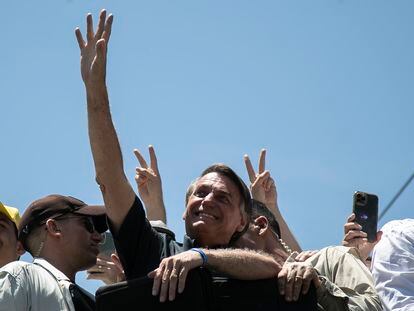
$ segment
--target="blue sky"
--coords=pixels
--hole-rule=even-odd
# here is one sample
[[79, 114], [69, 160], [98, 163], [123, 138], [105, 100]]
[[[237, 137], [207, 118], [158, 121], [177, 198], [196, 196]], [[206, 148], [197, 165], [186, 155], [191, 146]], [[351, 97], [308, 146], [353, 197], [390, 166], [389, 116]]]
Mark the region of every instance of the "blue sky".
[[[91, 204], [103, 203], [100, 192], [94, 181], [94, 170], [88, 141], [85, 96], [79, 70], [79, 52], [74, 33], [76, 25], [85, 30], [85, 14], [91, 12], [96, 16], [102, 7], [115, 15], [108, 57], [108, 83], [113, 117], [120, 139], [127, 174], [132, 184], [136, 161], [132, 151], [135, 147], [144, 151], [149, 144], [155, 145], [163, 180], [169, 225], [180, 238], [184, 234], [183, 215], [185, 187], [207, 166], [215, 162], [228, 163], [247, 181], [242, 155], [247, 152], [256, 163], [260, 148], [268, 149], [267, 166], [277, 183], [280, 209], [304, 249], [316, 249], [340, 243], [343, 233], [343, 225], [352, 208], [352, 193], [357, 190], [376, 193], [380, 200], [380, 208], [385, 206], [414, 169], [413, 119], [414, 27], [414, 4], [410, 1], [246, 1], [91, 1], [69, 0], [21, 1], [2, 1], [2, 47], [0, 51], [1, 83], [1, 163], [0, 200], [23, 211], [33, 200], [52, 193], [73, 195]], [[411, 184], [380, 224], [392, 219], [413, 217], [414, 184]], [[93, 292], [101, 283], [88, 281], [81, 275], [78, 282]]]

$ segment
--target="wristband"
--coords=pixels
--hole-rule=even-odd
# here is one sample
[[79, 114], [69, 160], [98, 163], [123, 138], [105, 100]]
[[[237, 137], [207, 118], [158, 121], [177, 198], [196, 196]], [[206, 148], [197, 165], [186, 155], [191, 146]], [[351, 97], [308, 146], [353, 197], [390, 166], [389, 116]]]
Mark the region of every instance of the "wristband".
[[203, 264], [202, 262], [202, 266], [205, 266], [206, 265], [208, 261], [208, 257], [207, 256], [204, 252], [204, 251], [199, 248], [192, 248], [189, 250], [199, 253], [202, 258]]

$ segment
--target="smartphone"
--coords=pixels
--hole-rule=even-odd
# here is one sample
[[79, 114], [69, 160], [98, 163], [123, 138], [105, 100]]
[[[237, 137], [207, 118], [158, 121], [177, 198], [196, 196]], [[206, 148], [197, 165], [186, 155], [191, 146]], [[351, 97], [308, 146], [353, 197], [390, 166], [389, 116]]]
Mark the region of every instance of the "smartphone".
[[369, 242], [375, 242], [376, 240], [377, 229], [378, 217], [378, 198], [376, 195], [360, 191], [356, 191], [353, 196], [353, 212], [355, 215], [355, 221], [362, 226], [362, 230], [367, 234], [367, 238]]

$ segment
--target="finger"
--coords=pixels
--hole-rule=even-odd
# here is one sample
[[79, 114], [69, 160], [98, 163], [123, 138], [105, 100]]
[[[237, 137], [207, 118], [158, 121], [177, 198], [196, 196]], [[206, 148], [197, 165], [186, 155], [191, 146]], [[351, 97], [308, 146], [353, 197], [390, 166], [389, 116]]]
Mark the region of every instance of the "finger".
[[102, 38], [107, 42], [109, 42], [110, 34], [111, 36], [111, 31], [113, 20], [113, 16], [114, 15], [110, 14], [107, 19], [105, 23], [104, 30], [103, 35], [102, 33]]
[[266, 183], [270, 176], [270, 172], [268, 171], [266, 171], [256, 176], [256, 179], [252, 185], [252, 188], [256, 187], [257, 184], [263, 186], [261, 187], [265, 187]]
[[285, 288], [285, 298], [287, 301], [291, 301], [292, 300], [293, 288], [295, 282], [296, 272], [296, 271], [291, 269], [288, 273]]
[[256, 179], [256, 174], [250, 160], [249, 156], [247, 155], [248, 154], [244, 155], [244, 160], [246, 168], [248, 173], [249, 179], [251, 183], [254, 183]]
[[298, 275], [297, 275], [294, 280], [293, 290], [292, 297], [293, 301], [297, 301], [301, 292], [303, 281], [303, 277]]
[[172, 262], [169, 260], [163, 274], [161, 282], [161, 287], [159, 297], [160, 302], [164, 302], [166, 301], [169, 285], [170, 275], [172, 271]]
[[75, 33], [79, 47], [82, 50], [85, 46], [85, 42], [83, 38], [82, 34], [78, 26], [75, 30]]
[[349, 241], [356, 238], [363, 238], [367, 237], [367, 233], [366, 233], [363, 231], [350, 230], [344, 237], [344, 240]]
[[182, 293], [183, 292], [185, 288], [186, 278], [189, 270], [184, 266], [183, 267], [182, 265], [181, 270], [179, 273], [178, 288], [178, 293]]
[[357, 223], [353, 222], [349, 222], [344, 225], [344, 233], [346, 234], [351, 230], [355, 230], [360, 231], [362, 228], [362, 226]]
[[89, 13], [87, 15], [87, 38], [88, 42], [92, 41], [94, 36], [93, 29], [93, 20], [92, 15], [93, 14]]
[[114, 253], [110, 255], [112, 256], [111, 257], [112, 261], [118, 269], [122, 272], [124, 271], [124, 270], [118, 255]]
[[355, 238], [349, 241], [343, 241], [343, 246], [350, 247], [355, 247], [357, 248], [367, 242], [367, 238]]
[[177, 287], [178, 278], [178, 274], [181, 269], [181, 265], [176, 261], [174, 264], [170, 277], [169, 294], [169, 301], [173, 301], [175, 299]]
[[[269, 178], [267, 179], [265, 187], [266, 191], [269, 191], [272, 186], [274, 183], [274, 181], [272, 177], [271, 178], [269, 174]], [[270, 172], [269, 173], [270, 175]]]
[[149, 148], [150, 160], [151, 169], [154, 171], [157, 176], [159, 176], [158, 166], [157, 159], [154, 148], [151, 144], [148, 148]]
[[139, 176], [139, 177], [143, 177], [149, 179], [150, 179], [154, 177], [154, 174], [148, 169], [138, 167], [137, 166], [136, 171]]
[[353, 213], [348, 217], [347, 222], [353, 222], [353, 221], [355, 218], [355, 214]]
[[106, 56], [106, 43], [104, 39], [100, 39], [96, 44], [97, 60], [100, 60], [98, 61], [103, 62]]
[[161, 262], [161, 264], [160, 267], [153, 271], [148, 274], [148, 277], [150, 277], [154, 279], [153, 283], [152, 294], [153, 296], [157, 296], [160, 290], [162, 275], [163, 277], [164, 267]]
[[311, 269], [307, 269], [304, 274], [303, 277], [302, 289], [302, 293], [305, 294], [309, 291], [310, 285], [313, 278], [313, 271]]
[[284, 295], [285, 293], [286, 280], [287, 274], [287, 270], [286, 268], [282, 268], [278, 275], [278, 286], [280, 295]]
[[134, 149], [134, 151], [133, 151], [142, 168], [148, 168], [148, 165], [145, 159], [142, 155], [138, 149]]
[[265, 169], [265, 161], [266, 153], [266, 149], [262, 149], [260, 152], [259, 160], [258, 173], [259, 174], [263, 173]]
[[97, 29], [95, 36], [95, 40], [99, 40], [103, 34], [106, 17], [106, 11], [104, 8], [100, 13], [98, 26]]

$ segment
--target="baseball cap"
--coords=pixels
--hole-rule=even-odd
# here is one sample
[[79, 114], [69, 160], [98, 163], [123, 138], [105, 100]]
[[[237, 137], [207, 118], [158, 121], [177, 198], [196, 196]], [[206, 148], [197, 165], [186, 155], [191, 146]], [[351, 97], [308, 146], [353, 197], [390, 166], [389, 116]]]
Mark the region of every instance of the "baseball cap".
[[93, 222], [95, 228], [99, 233], [103, 233], [108, 229], [106, 221], [105, 207], [97, 205], [94, 206], [88, 205], [82, 201], [73, 197], [55, 194], [52, 194], [32, 202], [22, 215], [18, 228], [18, 236], [20, 241], [25, 245], [25, 241], [32, 231], [34, 229], [44, 223], [47, 219], [65, 215], [70, 213], [78, 215], [90, 216]]
[[19, 223], [20, 219], [20, 215], [18, 209], [13, 207], [7, 206], [0, 202], [0, 213], [1, 213], [7, 216], [16, 226], [17, 227]]

